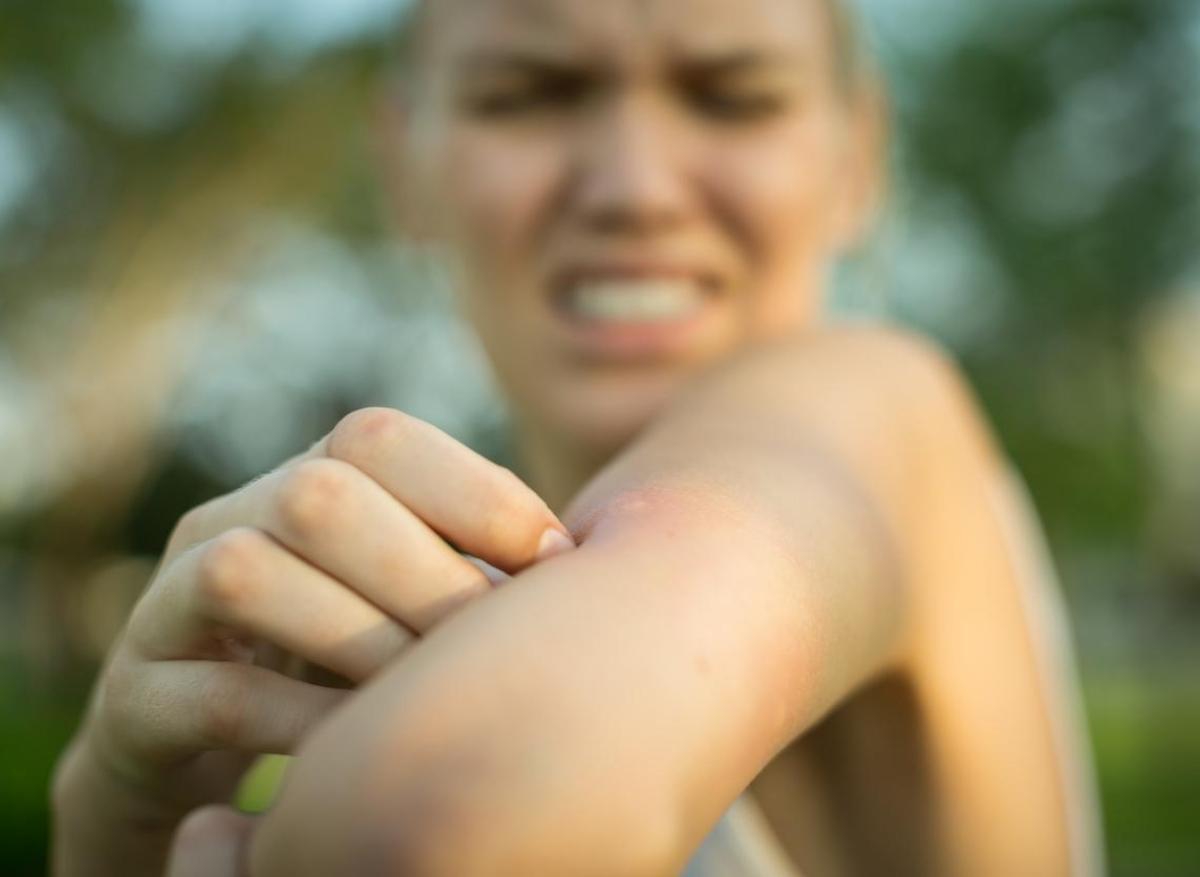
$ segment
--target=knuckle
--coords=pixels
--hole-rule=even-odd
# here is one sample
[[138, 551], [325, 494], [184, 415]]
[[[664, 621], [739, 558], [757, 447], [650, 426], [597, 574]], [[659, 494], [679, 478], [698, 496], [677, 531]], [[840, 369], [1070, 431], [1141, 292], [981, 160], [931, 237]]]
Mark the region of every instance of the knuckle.
[[188, 510], [177, 520], [168, 540], [168, 546], [180, 546], [194, 544], [199, 538], [199, 534], [203, 532], [203, 523], [210, 503], [206, 502]]
[[331, 457], [348, 461], [372, 456], [383, 448], [391, 448], [411, 435], [416, 428], [417, 420], [401, 411], [383, 407], [367, 407], [344, 416], [331, 432], [327, 446]]
[[155, 707], [166, 693], [162, 691], [153, 674], [146, 672], [146, 665], [118, 656], [102, 676], [96, 690], [94, 716], [98, 727], [103, 728], [104, 735], [114, 746], [114, 751], [129, 754], [142, 754], [148, 751], [147, 730], [158, 725]]
[[197, 724], [200, 737], [205, 744], [214, 748], [233, 748], [243, 737], [248, 719], [252, 693], [240, 665], [224, 663], [213, 666], [213, 674], [201, 688], [199, 695]]
[[132, 663], [119, 654], [110, 663], [106, 671], [102, 676], [97, 692], [97, 700], [98, 712], [105, 715], [125, 718], [136, 714], [143, 702], [143, 698], [139, 696], [142, 688]]
[[202, 604], [225, 614], [246, 602], [252, 595], [257, 577], [256, 573], [266, 541], [265, 535], [252, 528], [237, 528], [222, 534], [211, 541], [198, 560], [197, 589]]
[[277, 511], [280, 522], [289, 532], [302, 539], [309, 538], [326, 526], [330, 517], [343, 507], [348, 493], [352, 488], [350, 467], [340, 461], [328, 459], [316, 459], [300, 463], [284, 480], [277, 495]]
[[203, 506], [196, 506], [185, 512], [177, 521], [172, 531], [172, 540], [179, 539], [186, 539], [189, 535], [197, 530], [199, 525], [199, 519]]

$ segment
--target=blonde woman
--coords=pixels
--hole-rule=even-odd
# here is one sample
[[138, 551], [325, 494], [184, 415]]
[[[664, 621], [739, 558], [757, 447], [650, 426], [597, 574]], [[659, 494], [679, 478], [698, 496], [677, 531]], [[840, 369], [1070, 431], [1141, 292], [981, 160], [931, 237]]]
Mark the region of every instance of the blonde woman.
[[[822, 312], [827, 267], [862, 237], [884, 189], [882, 92], [835, 0], [429, 0], [413, 12], [402, 77], [381, 127], [390, 181], [406, 233], [449, 254], [461, 299], [511, 406], [523, 481], [404, 413], [375, 408], [350, 415], [305, 455], [184, 517], [103, 673], [87, 719], [55, 779], [57, 874], [161, 874], [174, 835], [173, 875], [530, 875], [843, 874], [1066, 875], [1098, 868], [1085, 756], [1072, 722], [1073, 689], [1033, 519], [953, 365], [926, 341], [885, 327], [839, 326]], [[276, 807], [256, 821], [222, 806], [254, 754], [299, 752]], [[298, 657], [354, 683], [353, 693], [284, 674], [266, 652]]]

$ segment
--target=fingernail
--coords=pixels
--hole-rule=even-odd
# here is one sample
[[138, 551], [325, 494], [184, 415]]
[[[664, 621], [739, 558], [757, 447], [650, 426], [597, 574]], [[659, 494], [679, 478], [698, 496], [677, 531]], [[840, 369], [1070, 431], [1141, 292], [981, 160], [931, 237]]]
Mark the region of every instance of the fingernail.
[[542, 561], [554, 556], [570, 551], [576, 547], [574, 541], [567, 535], [555, 528], [548, 528], [541, 536], [536, 557], [536, 561]]

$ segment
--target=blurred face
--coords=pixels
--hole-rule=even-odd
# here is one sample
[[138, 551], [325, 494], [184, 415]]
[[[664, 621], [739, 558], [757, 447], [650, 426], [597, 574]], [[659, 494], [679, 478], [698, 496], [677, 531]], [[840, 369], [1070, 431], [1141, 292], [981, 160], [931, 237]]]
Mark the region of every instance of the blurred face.
[[438, 0], [430, 4], [421, 31], [419, 82], [403, 120], [401, 212], [454, 253], [463, 308], [482, 339], [522, 427], [590, 452], [612, 450], [636, 431], [699, 369], [744, 347], [800, 329], [818, 315], [824, 273], [831, 258], [854, 236], [866, 190], [863, 127], [838, 81], [825, 0]]

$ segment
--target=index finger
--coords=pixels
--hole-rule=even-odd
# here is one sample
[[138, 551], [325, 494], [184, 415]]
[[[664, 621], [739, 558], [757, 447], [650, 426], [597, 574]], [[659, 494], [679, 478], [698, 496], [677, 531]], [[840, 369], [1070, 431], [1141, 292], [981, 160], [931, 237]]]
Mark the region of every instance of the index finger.
[[432, 425], [390, 408], [365, 408], [348, 415], [320, 442], [304, 455], [322, 454], [350, 463], [371, 477], [439, 534], [460, 549], [512, 574], [547, 556], [575, 546], [568, 530], [534, 491], [509, 470], [490, 461]]
[[262, 479], [314, 459], [333, 458], [357, 467], [436, 533], [456, 547], [504, 573], [514, 574], [535, 562], [575, 547], [573, 536], [536, 493], [509, 470], [490, 461], [432, 425], [393, 409], [368, 407], [345, 416], [332, 431], [309, 448], [235, 491], [194, 508], [176, 525], [163, 556], [163, 566], [191, 546], [241, 522], [229, 518], [224, 509], [230, 498], [245, 492]]

